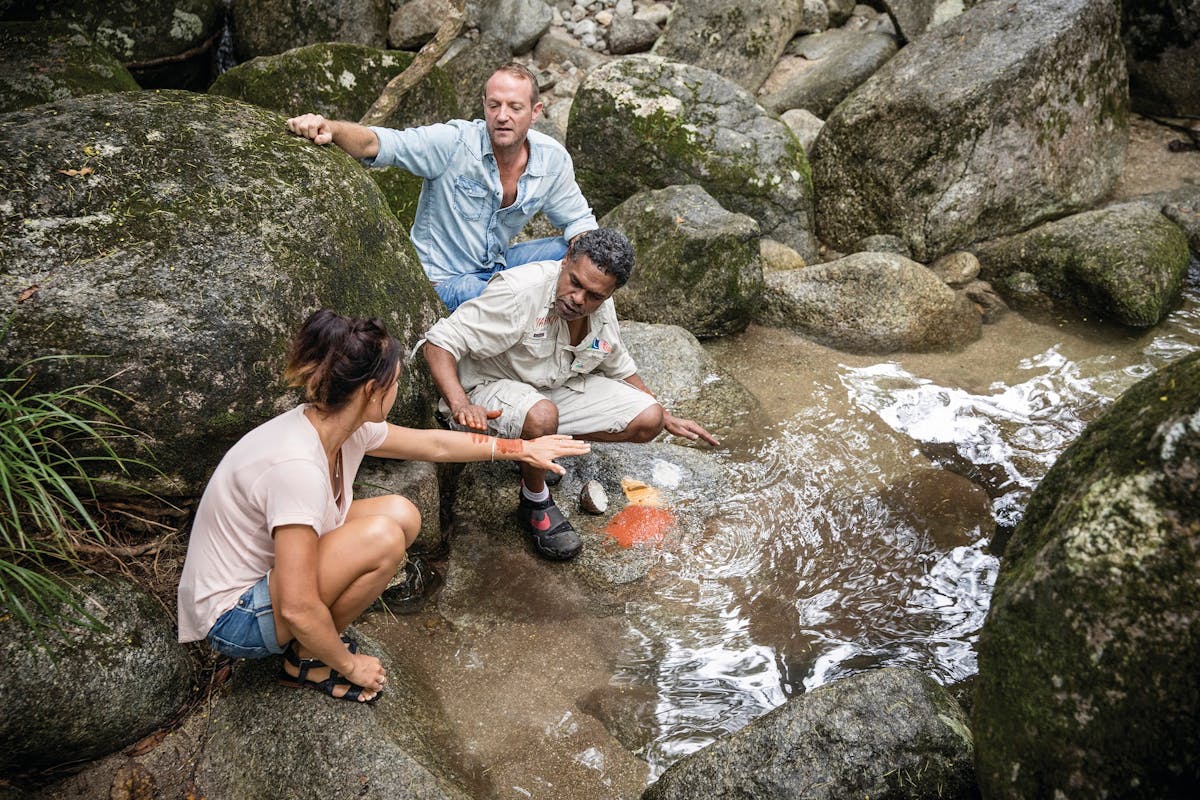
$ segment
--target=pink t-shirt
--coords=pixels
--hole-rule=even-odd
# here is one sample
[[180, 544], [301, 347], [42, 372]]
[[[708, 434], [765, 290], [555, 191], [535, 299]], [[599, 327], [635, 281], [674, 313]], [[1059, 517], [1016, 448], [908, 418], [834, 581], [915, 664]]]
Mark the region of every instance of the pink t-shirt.
[[364, 423], [342, 447], [342, 503], [335, 502], [326, 457], [317, 431], [304, 414], [304, 404], [274, 418], [246, 434], [224, 456], [207, 485], [194, 520], [178, 592], [179, 642], [203, 640], [220, 615], [235, 605], [241, 594], [264, 576], [275, 564], [273, 532], [276, 527], [292, 524], [309, 525], [320, 535], [343, 525], [352, 499], [352, 483], [365, 453], [382, 446], [387, 434], [387, 423]]

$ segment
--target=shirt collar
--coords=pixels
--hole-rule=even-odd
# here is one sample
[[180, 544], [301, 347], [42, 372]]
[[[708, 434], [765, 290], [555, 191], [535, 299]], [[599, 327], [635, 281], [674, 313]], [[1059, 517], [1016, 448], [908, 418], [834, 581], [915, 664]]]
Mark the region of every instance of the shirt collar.
[[[524, 173], [531, 176], [540, 177], [545, 176], [547, 161], [543, 146], [537, 141], [532, 128], [527, 134], [526, 138], [529, 154]], [[487, 131], [485, 120], [480, 120], [481, 155], [495, 162], [495, 157], [491, 141]]]

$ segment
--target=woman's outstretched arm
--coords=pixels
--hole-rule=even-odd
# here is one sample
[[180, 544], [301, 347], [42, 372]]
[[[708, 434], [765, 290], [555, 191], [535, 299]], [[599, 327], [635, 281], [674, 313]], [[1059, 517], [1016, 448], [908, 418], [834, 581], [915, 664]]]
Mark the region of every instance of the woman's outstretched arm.
[[438, 462], [459, 462], [501, 460], [521, 461], [542, 469], [547, 469], [562, 474], [564, 469], [552, 461], [560, 457], [586, 454], [590, 449], [588, 443], [563, 435], [550, 435], [528, 440], [500, 438], [480, 433], [448, 431], [439, 429], [412, 429], [389, 424], [388, 434], [383, 444], [368, 454], [381, 457]]

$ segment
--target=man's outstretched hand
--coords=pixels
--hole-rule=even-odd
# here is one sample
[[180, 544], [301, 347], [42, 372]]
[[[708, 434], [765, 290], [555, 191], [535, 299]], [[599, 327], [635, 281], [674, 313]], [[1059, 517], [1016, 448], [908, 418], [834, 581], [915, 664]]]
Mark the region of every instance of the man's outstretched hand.
[[664, 410], [664, 428], [668, 433], [694, 441], [699, 439], [714, 447], [719, 444], [718, 440], [703, 427], [694, 421], [673, 416]]
[[474, 430], [487, 431], [487, 420], [498, 418], [503, 413], [499, 409], [489, 410], [482, 406], [467, 404], [453, 411], [453, 419], [460, 425]]

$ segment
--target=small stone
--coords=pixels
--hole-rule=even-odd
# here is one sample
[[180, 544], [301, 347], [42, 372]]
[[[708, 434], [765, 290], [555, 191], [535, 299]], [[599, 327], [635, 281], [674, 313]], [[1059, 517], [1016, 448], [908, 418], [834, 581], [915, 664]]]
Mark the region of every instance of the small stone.
[[610, 25], [614, 16], [612, 12], [607, 10], [604, 10], [597, 13], [594, 18], [595, 22], [602, 27], [606, 27]]
[[607, 494], [601, 483], [596, 480], [589, 480], [583, 486], [579, 500], [579, 507], [585, 512], [598, 515], [607, 512], [609, 502]]

